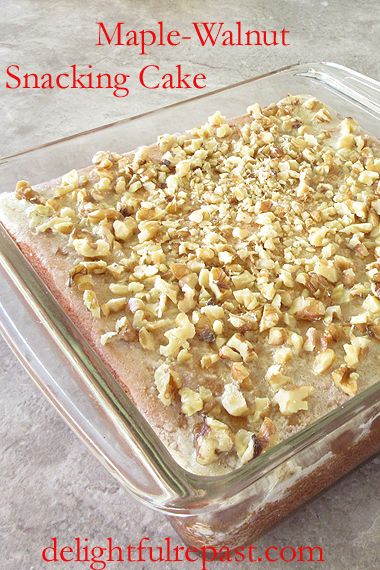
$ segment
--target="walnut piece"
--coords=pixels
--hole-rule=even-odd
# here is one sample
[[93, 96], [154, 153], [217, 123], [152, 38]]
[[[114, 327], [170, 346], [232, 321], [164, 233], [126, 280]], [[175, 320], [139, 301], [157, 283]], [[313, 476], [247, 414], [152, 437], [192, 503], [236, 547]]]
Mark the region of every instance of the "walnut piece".
[[158, 396], [162, 403], [167, 406], [171, 404], [175, 396], [175, 394], [181, 386], [182, 382], [177, 373], [168, 366], [167, 364], [163, 363], [156, 369], [154, 374], [155, 384], [157, 388], [158, 392]]
[[225, 385], [223, 395], [222, 393], [221, 401], [224, 408], [231, 416], [240, 416], [245, 415], [248, 411], [248, 407], [245, 399], [243, 395], [235, 384], [230, 383]]
[[311, 386], [301, 386], [301, 387], [289, 390], [285, 390], [281, 388], [276, 394], [273, 399], [278, 405], [280, 410], [281, 414], [287, 416], [296, 413], [301, 410], [308, 410], [308, 403], [306, 400], [311, 394], [315, 389]]
[[196, 436], [196, 457], [198, 462], [203, 465], [208, 465], [213, 462], [217, 461], [218, 457], [221, 452], [229, 452], [232, 448], [234, 443], [232, 433], [229, 427], [224, 423], [211, 417], [206, 417], [200, 431]]

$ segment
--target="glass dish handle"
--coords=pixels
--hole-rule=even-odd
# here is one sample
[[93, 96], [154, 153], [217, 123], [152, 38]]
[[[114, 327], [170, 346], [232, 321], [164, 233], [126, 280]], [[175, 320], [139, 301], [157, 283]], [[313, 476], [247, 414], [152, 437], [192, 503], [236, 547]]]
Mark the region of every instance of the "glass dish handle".
[[335, 91], [345, 98], [369, 111], [376, 116], [380, 120], [380, 82], [376, 80], [363, 75], [360, 73], [338, 64], [326, 62], [326, 63], [307, 64], [307, 70], [299, 72], [300, 75], [314, 78], [322, 81]]

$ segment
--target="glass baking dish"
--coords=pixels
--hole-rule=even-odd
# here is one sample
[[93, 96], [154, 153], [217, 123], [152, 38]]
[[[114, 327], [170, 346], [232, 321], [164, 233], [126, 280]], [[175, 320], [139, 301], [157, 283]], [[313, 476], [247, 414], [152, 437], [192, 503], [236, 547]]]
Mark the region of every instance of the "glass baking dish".
[[[86, 343], [4, 230], [0, 227], [0, 318], [1, 332], [30, 375], [67, 422], [117, 479], [141, 502], [166, 514], [185, 542], [190, 545], [223, 545], [236, 546], [255, 539], [295, 508], [331, 484], [344, 474], [380, 449], [380, 385], [379, 381], [343, 405], [246, 465], [228, 474], [212, 477], [196, 475], [185, 470], [172, 457], [98, 357]], [[239, 116], [253, 101], [265, 104], [278, 100], [289, 93], [314, 95], [345, 116], [354, 116], [365, 130], [380, 138], [380, 83], [331, 62], [291, 66], [191, 99], [107, 125], [0, 159], [0, 191], [12, 191], [18, 179], [27, 179], [33, 184], [55, 178], [70, 169], [85, 167], [95, 152], [101, 149], [125, 152], [152, 142], [163, 132], [181, 132], [203, 122], [218, 108], [228, 117]]]

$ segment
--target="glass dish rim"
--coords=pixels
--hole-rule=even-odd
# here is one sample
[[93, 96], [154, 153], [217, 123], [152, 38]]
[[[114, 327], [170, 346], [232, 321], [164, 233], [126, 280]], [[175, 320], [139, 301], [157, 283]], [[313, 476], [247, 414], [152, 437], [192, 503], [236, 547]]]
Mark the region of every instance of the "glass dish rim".
[[[205, 494], [202, 499], [209, 498], [214, 500], [223, 493], [219, 491], [236, 483], [235, 494], [239, 493], [272, 470], [284, 461], [289, 459], [302, 449], [312, 444], [316, 439], [329, 432], [328, 428], [332, 426], [340, 419], [339, 426], [351, 417], [361, 412], [366, 405], [376, 402], [376, 397], [380, 400], [380, 380], [374, 384], [349, 400], [344, 404], [318, 419], [295, 434], [281, 442], [253, 462], [224, 474], [212, 476], [195, 474], [182, 467], [166, 449], [155, 433], [153, 437], [157, 439], [157, 447], [162, 449], [163, 463], [174, 478], [184, 485], [178, 485], [186, 489], [186, 497], [193, 499], [202, 490]], [[142, 113], [59, 139], [0, 158], [0, 163], [27, 155], [33, 152], [45, 149], [64, 142], [133, 121], [173, 107], [177, 107], [192, 101], [199, 100], [247, 84], [285, 72], [305, 71], [306, 68], [315, 68], [333, 70], [340, 70], [380, 88], [380, 83], [359, 73], [339, 64], [320, 62], [289, 65], [264, 74], [193, 97]], [[160, 465], [154, 464], [160, 476], [162, 474]], [[49, 293], [50, 297], [54, 300], [53, 296]], [[138, 410], [138, 414], [144, 419]], [[131, 402], [132, 407], [136, 406]]]
[[[356, 77], [380, 89], [380, 82], [355, 70], [334, 62], [326, 61], [320, 62], [310, 62], [291, 64], [231, 84], [203, 93], [192, 96], [184, 100], [174, 102], [146, 111], [107, 123], [82, 131], [78, 132], [31, 147], [26, 148], [8, 155], [0, 156], [0, 163], [9, 160], [19, 158], [30, 153], [34, 152], [66, 142], [79, 137], [84, 136], [134, 121], [155, 114], [160, 111], [166, 110], [183, 105], [192, 101], [204, 99], [225, 91], [245, 85], [250, 83], [288, 71], [304, 70], [305, 67], [314, 68], [320, 67], [321, 68], [333, 69], [347, 72], [351, 76]], [[378, 107], [380, 112], [380, 103]]]

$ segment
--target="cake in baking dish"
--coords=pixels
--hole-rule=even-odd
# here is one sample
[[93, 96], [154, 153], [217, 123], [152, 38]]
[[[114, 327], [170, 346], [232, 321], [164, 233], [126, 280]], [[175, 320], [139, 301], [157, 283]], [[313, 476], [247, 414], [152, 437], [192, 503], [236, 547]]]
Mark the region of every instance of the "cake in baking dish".
[[37, 186], [20, 180], [14, 193], [2, 195], [0, 221], [82, 334], [109, 367], [119, 383], [176, 458], [187, 470], [214, 475], [247, 463], [378, 380], [380, 325], [380, 144], [361, 130], [354, 118], [342, 118], [312, 96], [289, 96], [262, 109], [257, 103], [249, 107], [246, 115], [229, 121], [218, 111], [202, 126], [180, 135], [163, 135], [155, 144], [123, 155], [100, 151], [94, 157], [90, 168], [69, 171], [61, 179]]

